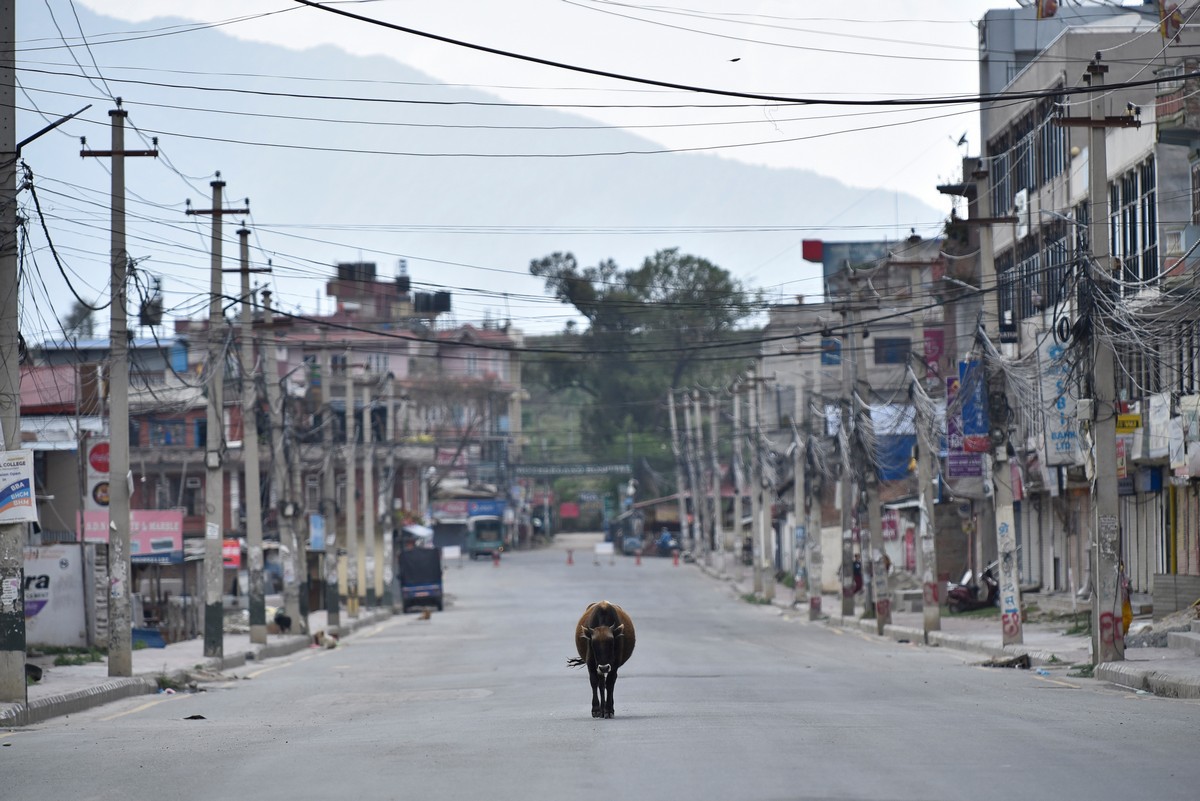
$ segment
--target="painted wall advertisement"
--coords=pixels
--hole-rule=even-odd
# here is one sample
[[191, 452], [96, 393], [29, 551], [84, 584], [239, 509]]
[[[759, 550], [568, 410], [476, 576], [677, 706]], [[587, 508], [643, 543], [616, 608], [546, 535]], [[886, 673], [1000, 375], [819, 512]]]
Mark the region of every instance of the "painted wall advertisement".
[[6, 451], [0, 465], [0, 523], [25, 523], [38, 521], [35, 499], [33, 470], [34, 456], [31, 450]]
[[[144, 510], [132, 509], [130, 513], [130, 550], [132, 564], [176, 564], [183, 562], [183, 510]], [[110, 535], [108, 511], [84, 511], [81, 536], [85, 542], [108, 544]]]
[[84, 647], [87, 643], [82, 556], [78, 545], [58, 545], [45, 547], [28, 547], [24, 549], [25, 602], [24, 609], [27, 642], [32, 644], [68, 647]]

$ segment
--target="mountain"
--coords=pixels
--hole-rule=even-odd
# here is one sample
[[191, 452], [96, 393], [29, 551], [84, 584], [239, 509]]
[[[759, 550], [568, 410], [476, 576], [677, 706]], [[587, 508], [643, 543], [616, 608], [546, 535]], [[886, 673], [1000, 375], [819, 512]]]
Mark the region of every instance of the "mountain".
[[[109, 102], [102, 87], [121, 97], [132, 127], [159, 140], [158, 161], [127, 159], [131, 254], [149, 274], [162, 276], [169, 316], [201, 314], [209, 277], [209, 217], [186, 216], [183, 201], [205, 210], [211, 205], [209, 181], [220, 170], [227, 204], [250, 202], [255, 264], [271, 259], [278, 300], [287, 308], [329, 310], [323, 289], [335, 261], [376, 261], [382, 275], [393, 275], [403, 257], [416, 288], [449, 288], [458, 319], [509, 318], [526, 330], [557, 330], [569, 311], [545, 298], [540, 282], [527, 275], [529, 261], [557, 250], [572, 251], [584, 265], [608, 258], [629, 269], [660, 248], [674, 247], [709, 259], [773, 298], [820, 294], [819, 269], [800, 260], [800, 240], [900, 238], [914, 221], [935, 222], [945, 215], [909, 195], [854, 188], [810, 171], [754, 166], [706, 153], [561, 157], [565, 153], [621, 153], [660, 150], [662, 146], [622, 129], [560, 130], [594, 122], [554, 108], [512, 106], [485, 92], [442, 84], [395, 59], [356, 57], [331, 46], [294, 50], [239, 40], [216, 28], [147, 37], [134, 31], [168, 32], [187, 23], [162, 18], [136, 26], [76, 9], [89, 46], [83, 48], [72, 18], [58, 14], [75, 58], [94, 75], [93, 57], [104, 80], [83, 80], [42, 4], [23, 3], [18, 6], [18, 139], [89, 102], [92, 109], [24, 148], [56, 248], [74, 274], [72, 284], [83, 297], [107, 296], [108, 159], [78, 157], [80, 135], [96, 150], [109, 148]], [[53, 308], [41, 310], [47, 334], [72, 301], [35, 226], [30, 235]], [[236, 260], [238, 219], [225, 218], [225, 257]], [[150, 147], [129, 130], [127, 148]]]

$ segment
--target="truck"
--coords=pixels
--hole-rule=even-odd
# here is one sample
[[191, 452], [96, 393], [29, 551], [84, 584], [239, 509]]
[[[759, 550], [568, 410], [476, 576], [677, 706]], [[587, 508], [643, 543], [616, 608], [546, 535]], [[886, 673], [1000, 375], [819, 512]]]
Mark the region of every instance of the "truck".
[[466, 549], [472, 561], [481, 555], [490, 556], [496, 555], [503, 549], [504, 529], [502, 518], [495, 515], [476, 515], [467, 517]]

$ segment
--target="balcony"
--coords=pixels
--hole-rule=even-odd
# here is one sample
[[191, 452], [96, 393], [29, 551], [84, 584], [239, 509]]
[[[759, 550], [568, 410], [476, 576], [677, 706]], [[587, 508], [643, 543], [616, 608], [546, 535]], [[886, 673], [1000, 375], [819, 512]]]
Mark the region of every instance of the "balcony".
[[[1167, 81], [1159, 85], [1156, 96], [1156, 122], [1161, 143], [1195, 147], [1200, 137], [1200, 78], [1181, 78], [1173, 81]], [[1188, 58], [1173, 68], [1179, 74], [1193, 73], [1200, 67], [1200, 59]]]

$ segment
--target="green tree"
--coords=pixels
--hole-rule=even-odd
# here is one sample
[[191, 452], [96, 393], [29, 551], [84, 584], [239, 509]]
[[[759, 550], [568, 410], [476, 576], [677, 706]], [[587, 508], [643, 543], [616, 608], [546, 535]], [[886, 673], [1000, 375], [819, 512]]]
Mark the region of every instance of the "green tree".
[[568, 354], [542, 354], [526, 375], [552, 392], [567, 387], [580, 387], [589, 398], [581, 414], [582, 440], [596, 458], [624, 458], [630, 438], [646, 446], [646, 435], [663, 442], [667, 431], [665, 401], [668, 391], [696, 384], [722, 385], [745, 364], [734, 356], [751, 352], [743, 343], [747, 332], [740, 328], [762, 301], [724, 270], [705, 259], [667, 248], [644, 260], [639, 269], [622, 270], [610, 259], [581, 269], [572, 253], [556, 253], [531, 262], [530, 273], [545, 280], [547, 291], [564, 303], [573, 306], [588, 322], [582, 331], [573, 328], [545, 341], [549, 349], [570, 350]]
[[82, 338], [92, 338], [95, 333], [95, 322], [93, 309], [80, 301], [76, 300], [70, 312], [59, 321], [64, 335]]

